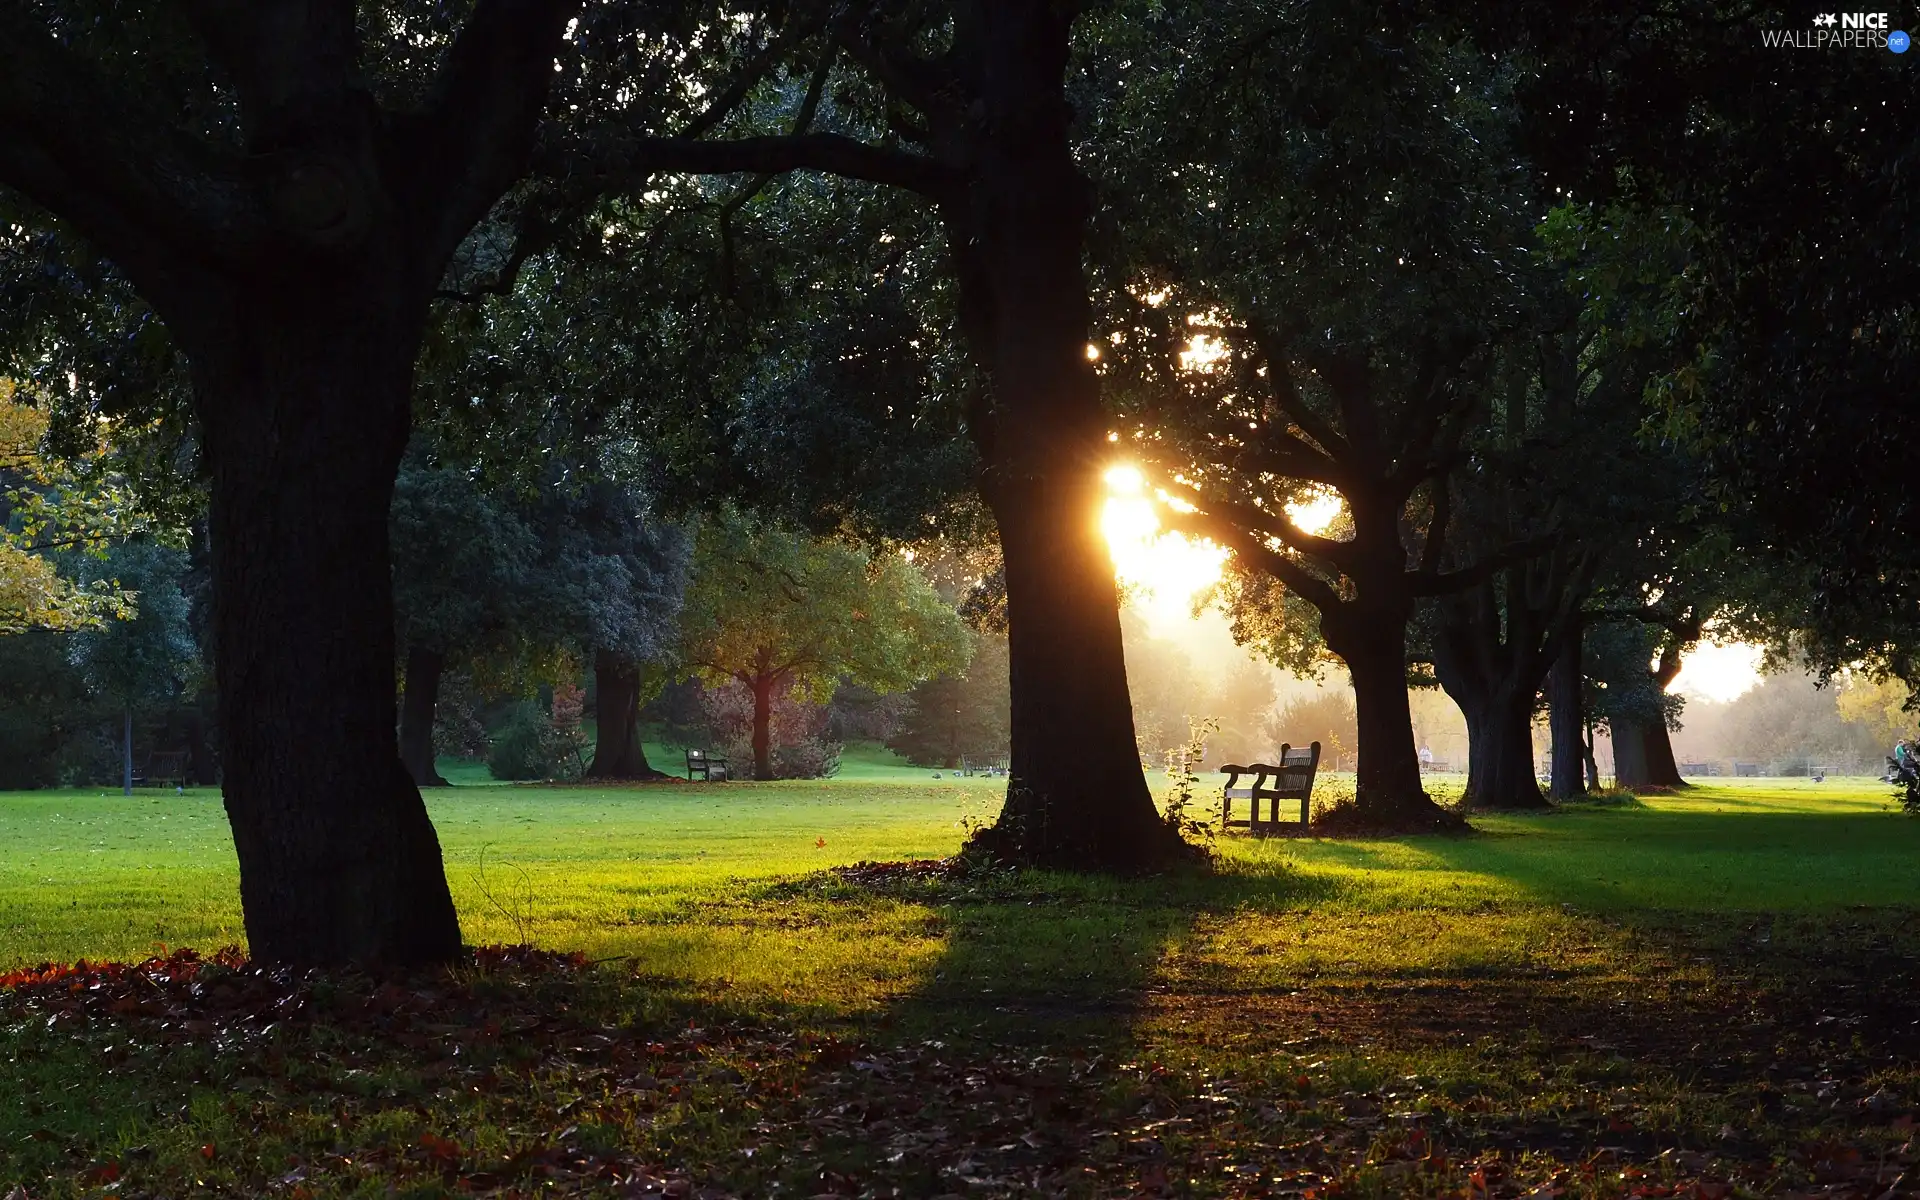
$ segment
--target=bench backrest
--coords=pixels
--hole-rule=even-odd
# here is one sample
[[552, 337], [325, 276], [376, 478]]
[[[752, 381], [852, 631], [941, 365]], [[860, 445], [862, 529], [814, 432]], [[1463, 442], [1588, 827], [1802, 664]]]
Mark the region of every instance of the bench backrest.
[[1304, 797], [1310, 793], [1316, 772], [1321, 750], [1321, 744], [1316, 740], [1308, 748], [1296, 749], [1287, 744], [1282, 744], [1279, 768], [1275, 775], [1271, 789], [1285, 797], [1297, 796]]
[[176, 751], [154, 751], [149, 754], [145, 773], [148, 778], [168, 779], [180, 777], [190, 756], [188, 751], [178, 750]]
[[1309, 798], [1321, 752], [1321, 744], [1316, 741], [1304, 749], [1282, 744], [1279, 764], [1254, 763], [1246, 765], [1224, 764], [1220, 769], [1229, 776], [1226, 788], [1230, 791], [1234, 790], [1240, 776], [1253, 774], [1252, 794], [1257, 798], [1303, 799]]

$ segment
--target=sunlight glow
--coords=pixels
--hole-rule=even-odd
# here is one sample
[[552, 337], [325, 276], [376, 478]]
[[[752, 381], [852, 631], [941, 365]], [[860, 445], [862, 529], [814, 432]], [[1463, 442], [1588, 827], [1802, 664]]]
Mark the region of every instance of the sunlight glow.
[[[1137, 467], [1121, 464], [1109, 468], [1104, 477], [1111, 494], [1104, 507], [1101, 523], [1120, 581], [1134, 590], [1139, 602], [1157, 622], [1187, 620], [1195, 596], [1219, 580], [1228, 552], [1215, 544], [1162, 529], [1154, 495], [1150, 496], [1145, 478]], [[1343, 508], [1338, 493], [1327, 492], [1287, 507], [1290, 517], [1307, 532], [1322, 532]], [[1178, 496], [1157, 495], [1159, 506], [1191, 510]]]
[[1198, 333], [1189, 338], [1187, 348], [1178, 354], [1180, 370], [1208, 372], [1228, 356], [1229, 350], [1224, 341], [1206, 333]]
[[1154, 501], [1147, 493], [1145, 478], [1137, 468], [1125, 464], [1111, 467], [1104, 476], [1111, 494], [1103, 510], [1102, 525], [1120, 582], [1134, 589], [1138, 601], [1155, 619], [1177, 621], [1188, 617], [1195, 596], [1219, 579], [1227, 551], [1208, 542], [1192, 540], [1180, 534], [1162, 530]]
[[[1191, 506], [1166, 492], [1150, 495], [1146, 478], [1136, 466], [1122, 463], [1111, 467], [1103, 474], [1110, 495], [1104, 506], [1101, 523], [1114, 562], [1117, 578], [1134, 591], [1135, 599], [1151, 622], [1162, 625], [1190, 621], [1193, 599], [1218, 580], [1229, 552], [1209, 541], [1196, 540], [1162, 528], [1158, 508], [1190, 510]], [[1682, 669], [1668, 690], [1683, 691], [1717, 702], [1730, 701], [1760, 683], [1763, 648], [1745, 643], [1707, 641], [1682, 656]], [[1340, 493], [1327, 488], [1285, 506], [1289, 516], [1305, 533], [1324, 533], [1345, 509]]]
[[1764, 652], [1761, 647], [1742, 642], [1720, 643], [1703, 641], [1682, 656], [1680, 671], [1668, 688], [1670, 692], [1686, 692], [1719, 702], [1730, 701], [1758, 684], [1761, 679], [1760, 668]]
[[1322, 534], [1344, 510], [1344, 500], [1337, 491], [1326, 489], [1318, 492], [1307, 499], [1296, 501], [1285, 506], [1286, 513], [1302, 531], [1311, 534]]

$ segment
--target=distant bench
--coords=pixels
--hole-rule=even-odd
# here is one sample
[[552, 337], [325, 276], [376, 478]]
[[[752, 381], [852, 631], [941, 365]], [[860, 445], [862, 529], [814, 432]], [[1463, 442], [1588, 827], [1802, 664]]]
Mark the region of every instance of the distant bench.
[[178, 788], [183, 788], [185, 781], [185, 768], [190, 756], [188, 751], [156, 751], [150, 752], [141, 771], [133, 775], [132, 786], [158, 786], [171, 783]]
[[[1321, 744], [1315, 740], [1308, 749], [1295, 749], [1287, 744], [1281, 745], [1280, 764], [1223, 765], [1220, 770], [1229, 776], [1223, 792], [1222, 828], [1247, 828], [1251, 834], [1262, 835], [1290, 829], [1305, 830], [1311, 818], [1311, 792], [1321, 752]], [[1300, 815], [1298, 822], [1280, 820], [1280, 802], [1299, 801]], [[1235, 800], [1248, 801], [1248, 819], [1235, 820], [1233, 812]], [[1250, 775], [1254, 777], [1251, 786], [1239, 786], [1240, 778]], [[1266, 817], [1262, 817], [1262, 803], [1266, 804]]]
[[689, 748], [686, 752], [687, 777], [691, 782], [697, 775], [700, 779], [711, 782], [715, 780], [714, 771], [718, 769], [718, 779], [723, 781], [728, 778], [726, 758], [703, 750]]

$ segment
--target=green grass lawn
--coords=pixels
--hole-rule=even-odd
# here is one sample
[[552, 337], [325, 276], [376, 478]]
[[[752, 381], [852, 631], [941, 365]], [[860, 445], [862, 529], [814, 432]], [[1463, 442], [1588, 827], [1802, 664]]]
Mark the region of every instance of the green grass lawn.
[[[1877, 1196], [1913, 1156], [1900, 1148], [1920, 1095], [1909, 1022], [1920, 1019], [1920, 824], [1896, 812], [1880, 784], [1743, 780], [1628, 804], [1476, 820], [1476, 837], [1349, 841], [1222, 839], [1218, 872], [1133, 881], [1026, 872], [932, 879], [832, 875], [848, 863], [944, 857], [997, 808], [1000, 781], [919, 771], [869, 752], [831, 781], [589, 787], [462, 785], [428, 795], [467, 940], [577, 950], [603, 965], [556, 983], [450, 985], [482, 1009], [549, 996], [521, 1046], [465, 1043], [466, 1060], [352, 1005], [303, 1033], [284, 1065], [237, 1034], [170, 1042], [194, 1020], [158, 1021], [162, 1047], [57, 1098], [51, 1079], [128, 1053], [114, 1017], [68, 1030], [57, 1013], [18, 1023], [0, 996], [0, 1194], [97, 1194], [108, 1164], [155, 1192], [208, 1189], [255, 1195], [297, 1162], [309, 1195], [537, 1190], [539, 1155], [566, 1157], [565, 1193], [646, 1194], [635, 1179], [741, 1195], [1395, 1194], [1403, 1191], [1628, 1195], [1639, 1185], [1770, 1190], [1871, 1178]], [[211, 949], [241, 941], [233, 856], [216, 794], [0, 794], [0, 964], [146, 956], [159, 944]], [[700, 1077], [668, 1090], [619, 1083], [627, 1046], [643, 1065], [650, 1045]], [[415, 1026], [450, 1031], [520, 1019], [495, 1015]], [[711, 1045], [672, 1034], [689, 1026], [732, 1031]], [[485, 1087], [443, 1087], [461, 1062]], [[460, 1143], [460, 1171], [450, 1168], [437, 1137]], [[447, 1004], [447, 985], [412, 992]]]
[[[877, 763], [830, 781], [620, 786], [470, 785], [427, 793], [464, 927], [473, 943], [532, 941], [542, 946], [652, 958], [664, 937], [676, 958], [699, 962], [688, 923], [672, 914], [742, 895], [741, 881], [764, 881], [867, 860], [938, 857], [956, 850], [969, 824], [992, 819], [1001, 783]], [[1356, 842], [1226, 839], [1220, 843], [1227, 879], [1247, 879], [1262, 909], [1297, 907], [1358, 913], [1571, 907], [1591, 913], [1813, 913], [1920, 902], [1920, 822], [1901, 820], [1878, 785], [1743, 780], [1623, 807], [1581, 807], [1545, 816], [1478, 818], [1480, 837]], [[44, 961], [141, 957], [160, 945], [206, 948], [243, 943], [231, 839], [216, 791], [140, 792], [130, 799], [96, 790], [0, 793], [0, 968]], [[718, 942], [741, 935], [701, 930]]]

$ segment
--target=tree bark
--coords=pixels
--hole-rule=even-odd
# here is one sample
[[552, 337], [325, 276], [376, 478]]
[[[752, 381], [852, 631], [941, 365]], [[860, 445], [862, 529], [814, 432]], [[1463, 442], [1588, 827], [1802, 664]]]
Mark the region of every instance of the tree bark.
[[407, 657], [399, 739], [401, 759], [417, 787], [445, 787], [451, 785], [437, 771], [433, 735], [437, 698], [444, 669], [444, 656], [441, 652], [418, 646], [409, 646]]
[[1536, 702], [1542, 682], [1551, 675], [1567, 641], [1568, 609], [1581, 589], [1577, 573], [1565, 571], [1557, 556], [1508, 566], [1497, 576], [1439, 602], [1433, 661], [1439, 682], [1462, 710], [1469, 728], [1469, 772], [1463, 804], [1476, 809], [1529, 810], [1548, 805], [1538, 783], [1531, 732]]
[[754, 765], [754, 778], [763, 781], [772, 780], [774, 776], [771, 758], [771, 741], [770, 728], [774, 680], [768, 677], [758, 677], [749, 682], [753, 705], [751, 742]]
[[[1646, 726], [1643, 732], [1646, 773], [1648, 785], [1663, 788], [1681, 788], [1691, 786], [1680, 776], [1668, 728], [1663, 720]], [[1668, 641], [1654, 670], [1654, 684], [1663, 696], [1681, 670], [1681, 640], [1676, 637]]]
[[226, 327], [223, 338], [186, 326], [211, 474], [210, 510], [216, 678], [219, 691], [226, 810], [234, 830], [249, 948], [256, 959], [317, 963], [450, 961], [460, 950], [460, 935], [433, 826], [397, 749], [388, 509], [409, 424], [411, 368], [424, 301], [413, 314], [393, 311], [395, 288], [348, 293], [290, 283], [213, 316]]
[[1413, 830], [1458, 825], [1457, 818], [1438, 806], [1423, 789], [1413, 732], [1407, 684], [1405, 614], [1396, 621], [1391, 612], [1377, 612], [1368, 617], [1337, 613], [1331, 622], [1323, 615], [1322, 629], [1329, 648], [1346, 663], [1355, 695], [1357, 729], [1355, 806], [1362, 820], [1372, 826]]
[[1459, 628], [1443, 631], [1436, 641], [1435, 667], [1440, 683], [1465, 716], [1469, 735], [1469, 771], [1463, 802], [1469, 808], [1518, 810], [1542, 808], [1547, 804], [1535, 776], [1531, 728], [1538, 680], [1535, 675], [1536, 647], [1520, 630], [1507, 634], [1524, 638], [1520, 646], [1501, 641], [1497, 632]]
[[170, 112], [122, 104], [112, 78], [20, 6], [0, 6], [0, 181], [58, 215], [119, 266], [157, 313], [189, 363], [209, 493], [214, 656], [226, 809], [234, 832], [248, 940], [255, 959], [309, 964], [446, 962], [461, 951], [436, 835], [398, 753], [388, 516], [398, 462], [409, 430], [411, 377], [433, 297], [459, 242], [525, 172], [570, 14], [561, 0], [484, 0], [469, 7], [434, 76], [400, 111], [382, 109], [369, 84], [352, 6], [256, 0], [246, 5], [194, 7], [208, 65], [221, 79], [230, 119], [218, 139], [199, 139]]
[[[1663, 719], [1644, 724], [1615, 720], [1613, 732], [1616, 786], [1638, 790], [1665, 790], [1691, 786], [1680, 776], [1669, 733]], [[1663, 650], [1660, 661], [1652, 672], [1653, 684], [1662, 695], [1680, 671], [1679, 643], [1675, 641]]]
[[1531, 730], [1533, 706], [1532, 696], [1503, 691], [1464, 711], [1469, 729], [1469, 780], [1465, 799], [1468, 807], [1512, 810], [1545, 808], [1547, 803], [1537, 783]]
[[1159, 816], [1139, 761], [1128, 692], [1112, 560], [1098, 529], [1110, 456], [1097, 378], [1086, 355], [1091, 313], [1082, 259], [1091, 188], [1073, 159], [1065, 85], [1071, 8], [1033, 3], [982, 6], [970, 36], [983, 63], [974, 115], [965, 124], [973, 166], [965, 195], [942, 205], [960, 285], [961, 322], [973, 355], [993, 383], [968, 423], [986, 465], [982, 489], [998, 523], [1006, 572], [1011, 704], [1011, 773], [1003, 812], [980, 843], [1014, 861], [1068, 868], [1148, 870], [1188, 858], [1194, 853]]
[[1650, 785], [1663, 788], [1678, 788], [1692, 786], [1680, 775], [1669, 729], [1663, 721], [1643, 728], [1644, 748], [1643, 755], [1646, 766], [1646, 775]]
[[1661, 790], [1690, 786], [1679, 774], [1669, 732], [1663, 722], [1648, 724], [1615, 720], [1613, 735], [1616, 784], [1621, 787], [1639, 790]]
[[1583, 695], [1582, 639], [1576, 627], [1563, 639], [1548, 677], [1549, 721], [1551, 742], [1550, 797], [1558, 802], [1584, 796], [1586, 789], [1583, 773], [1583, 734], [1586, 728]]
[[1644, 726], [1638, 722], [1617, 718], [1609, 722], [1614, 763], [1614, 782], [1616, 787], [1633, 790], [1649, 787], [1651, 780], [1646, 761], [1647, 740]]
[[993, 492], [1007, 576], [1011, 718], [1011, 773], [1006, 802], [987, 845], [1018, 861], [1065, 867], [1144, 870], [1181, 857], [1178, 839], [1160, 819], [1146, 784], [1134, 737], [1111, 560], [1099, 537], [1098, 515], [1106, 493], [1099, 472], [1055, 469], [1050, 477], [997, 487]]
[[646, 757], [640, 734], [640, 668], [603, 649], [595, 654], [596, 738], [594, 758], [584, 775], [590, 779], [661, 779], [664, 774], [652, 768]]

